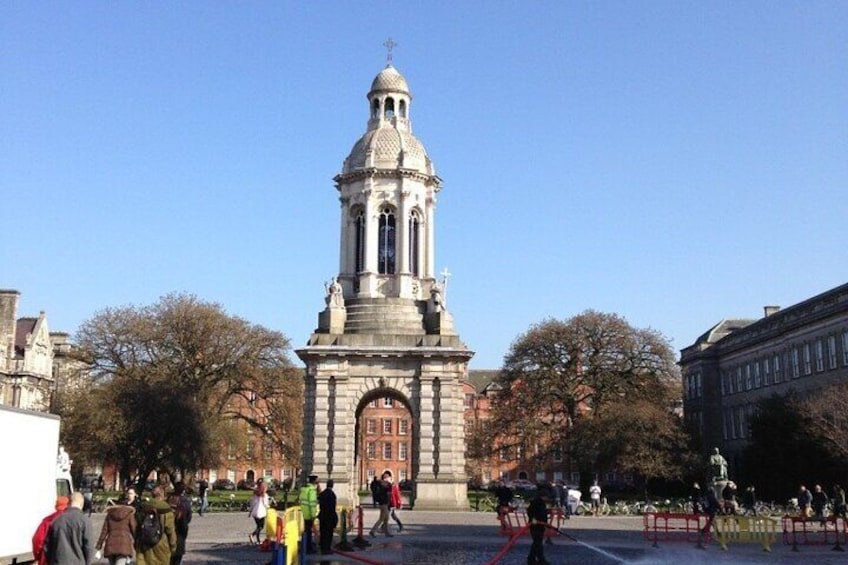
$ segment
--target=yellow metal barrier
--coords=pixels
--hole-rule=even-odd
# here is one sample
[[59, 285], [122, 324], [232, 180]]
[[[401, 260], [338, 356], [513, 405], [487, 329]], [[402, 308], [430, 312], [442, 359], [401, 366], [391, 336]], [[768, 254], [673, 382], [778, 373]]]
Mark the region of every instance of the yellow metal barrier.
[[779, 536], [778, 529], [778, 521], [767, 517], [723, 516], [717, 516], [714, 523], [717, 534], [716, 538], [722, 550], [727, 550], [727, 543], [760, 543], [764, 551], [770, 552], [770, 546], [777, 542]]
[[288, 509], [281, 515], [277, 514], [276, 529], [276, 538], [277, 544], [285, 546], [285, 565], [293, 565], [298, 562], [298, 555], [300, 547], [300, 541], [304, 525], [301, 510], [299, 506], [295, 506]]

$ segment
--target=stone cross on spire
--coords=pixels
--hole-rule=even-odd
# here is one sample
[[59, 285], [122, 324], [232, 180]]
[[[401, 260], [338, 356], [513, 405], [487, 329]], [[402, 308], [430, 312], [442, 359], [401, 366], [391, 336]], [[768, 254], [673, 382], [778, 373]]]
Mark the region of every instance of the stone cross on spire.
[[394, 42], [390, 36], [387, 41], [382, 44], [387, 48], [387, 64], [391, 66], [392, 60], [392, 51], [394, 47], [398, 46], [398, 43]]

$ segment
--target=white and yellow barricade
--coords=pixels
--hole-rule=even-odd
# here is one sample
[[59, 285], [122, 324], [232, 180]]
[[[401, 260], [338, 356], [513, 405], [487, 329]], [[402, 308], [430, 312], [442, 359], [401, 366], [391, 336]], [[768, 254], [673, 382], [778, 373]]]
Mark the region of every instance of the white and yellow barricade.
[[716, 538], [722, 550], [727, 550], [727, 543], [759, 543], [765, 552], [770, 552], [770, 546], [778, 541], [779, 535], [778, 520], [766, 517], [728, 516], [716, 516], [715, 520]]

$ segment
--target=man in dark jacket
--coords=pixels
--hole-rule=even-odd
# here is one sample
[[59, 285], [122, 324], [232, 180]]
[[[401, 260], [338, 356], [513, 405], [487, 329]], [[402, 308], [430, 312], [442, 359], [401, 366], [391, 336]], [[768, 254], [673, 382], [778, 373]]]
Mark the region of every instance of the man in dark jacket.
[[71, 497], [70, 506], [60, 515], [54, 519], [49, 528], [44, 547], [49, 565], [90, 565], [93, 557], [94, 547], [91, 522], [83, 513], [84, 497], [81, 492], [74, 492]]
[[537, 489], [535, 498], [532, 500], [527, 509], [527, 518], [530, 525], [530, 531], [532, 539], [532, 543], [528, 559], [528, 565], [550, 565], [544, 556], [544, 538], [548, 525], [548, 519], [547, 500], [550, 494], [547, 485], [540, 484]]
[[333, 534], [338, 522], [338, 516], [336, 508], [337, 504], [337, 498], [333, 490], [334, 485], [334, 481], [331, 479], [327, 481], [325, 488], [318, 496], [319, 513], [318, 517], [319, 521], [319, 547], [322, 554], [327, 554], [332, 553], [332, 548]]

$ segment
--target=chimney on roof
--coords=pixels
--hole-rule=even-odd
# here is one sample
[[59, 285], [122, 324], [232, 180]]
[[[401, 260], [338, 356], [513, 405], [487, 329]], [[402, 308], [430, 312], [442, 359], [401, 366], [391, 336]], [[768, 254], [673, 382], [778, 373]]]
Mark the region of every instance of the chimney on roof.
[[771, 305], [773, 306], [764, 306], [764, 317], [768, 317], [780, 311], [781, 307], [779, 306]]

